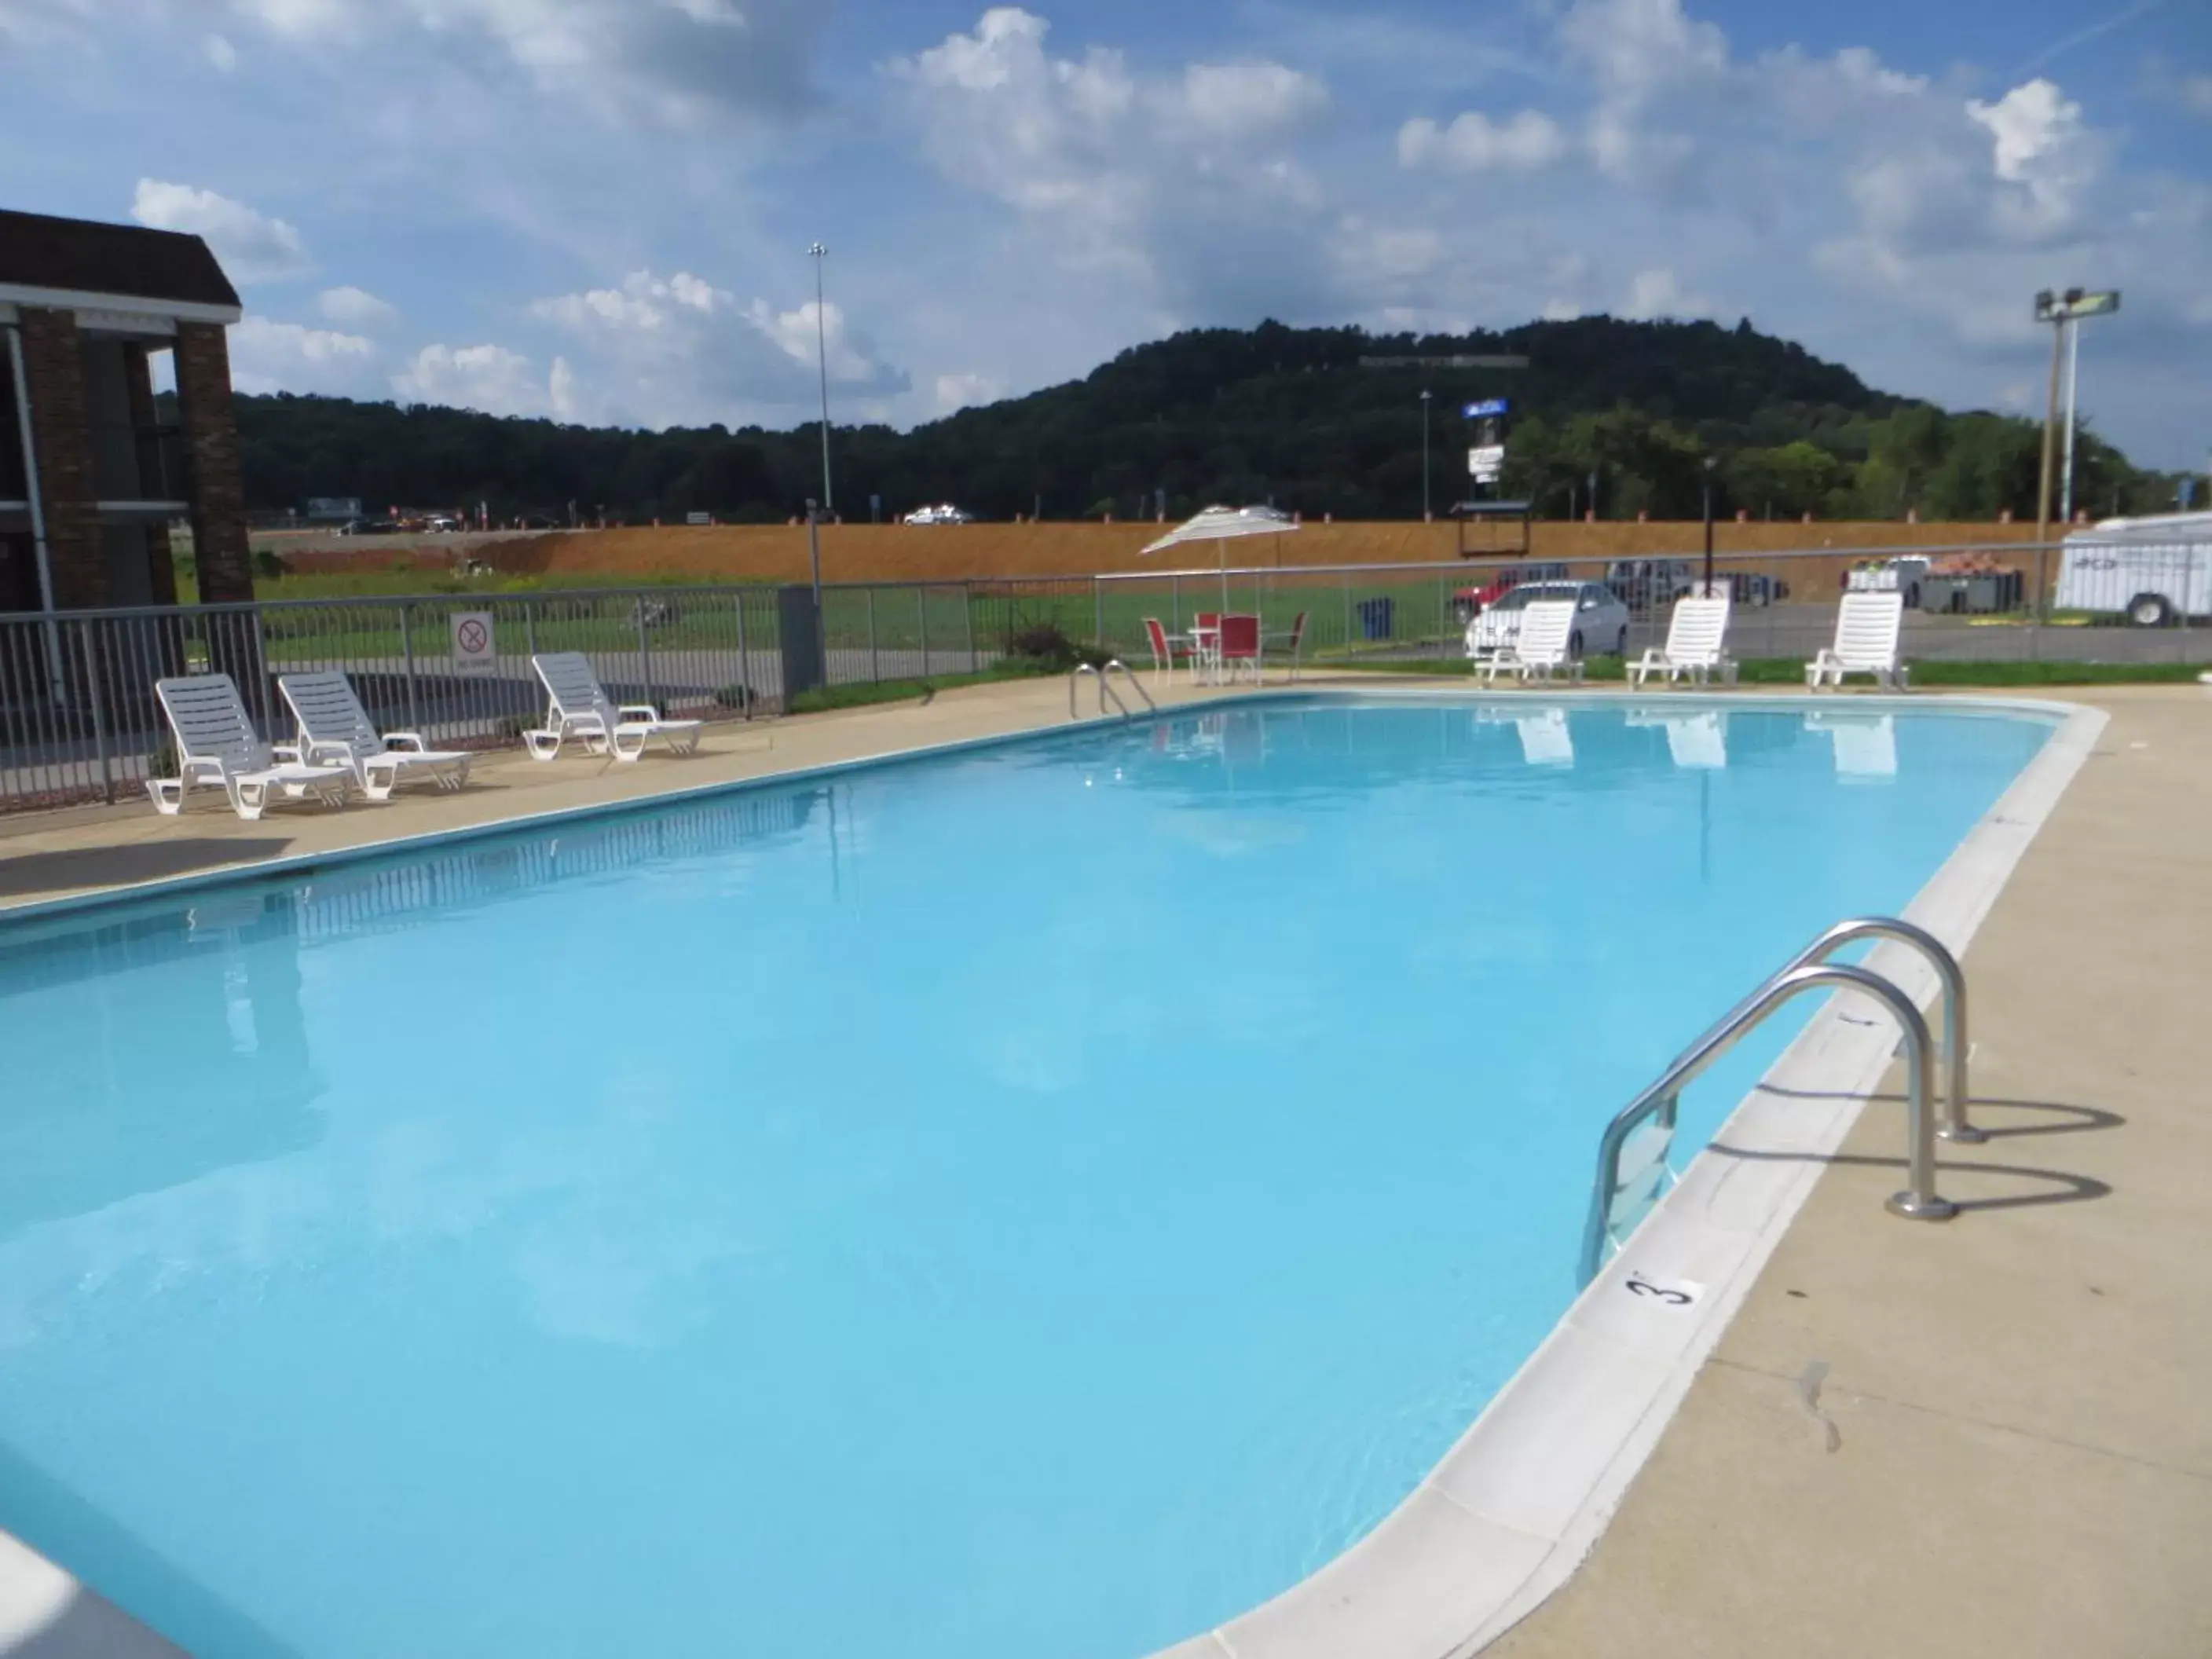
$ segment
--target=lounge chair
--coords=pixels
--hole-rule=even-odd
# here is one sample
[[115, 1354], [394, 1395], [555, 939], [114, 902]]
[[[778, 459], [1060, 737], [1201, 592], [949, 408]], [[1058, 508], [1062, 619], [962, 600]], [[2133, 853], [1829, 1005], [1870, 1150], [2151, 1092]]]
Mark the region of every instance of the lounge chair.
[[1725, 642], [1730, 612], [1730, 599], [1725, 596], [1711, 598], [1684, 597], [1676, 602], [1671, 613], [1668, 638], [1663, 647], [1647, 647], [1642, 657], [1626, 666], [1630, 684], [1642, 686], [1653, 674], [1663, 674], [1671, 684], [1685, 676], [1702, 684], [1717, 673], [1731, 685], [1736, 682], [1737, 666], [1726, 654]]
[[697, 720], [663, 720], [653, 704], [617, 705], [607, 696], [584, 653], [568, 652], [534, 655], [531, 662], [548, 693], [549, 705], [545, 727], [522, 733], [533, 758], [549, 762], [556, 757], [564, 743], [574, 738], [592, 755], [611, 755], [617, 762], [634, 763], [641, 759], [649, 741], [658, 738], [678, 756], [693, 753], [700, 740], [704, 722]]
[[1577, 617], [1577, 603], [1572, 599], [1532, 601], [1524, 607], [1519, 628], [1510, 647], [1488, 658], [1478, 659], [1476, 672], [1492, 684], [1501, 672], [1510, 672], [1524, 680], [1539, 678], [1548, 680], [1555, 671], [1565, 671], [1578, 683], [1583, 676], [1583, 665], [1571, 655], [1571, 641]]
[[289, 799], [313, 798], [329, 805], [343, 805], [352, 785], [353, 771], [347, 764], [307, 764], [297, 745], [270, 745], [258, 737], [233, 680], [225, 673], [165, 678], [155, 683], [155, 694], [173, 734], [178, 757], [178, 776], [147, 780], [147, 789], [158, 811], [171, 817], [179, 814], [194, 789], [222, 792], [240, 819], [258, 820], [276, 794]]
[[1905, 690], [1909, 670], [1898, 660], [1905, 597], [1899, 592], [1847, 592], [1840, 600], [1834, 645], [1822, 649], [1805, 670], [1808, 690], [1826, 685], [1841, 686], [1847, 674], [1869, 674], [1882, 688]]
[[445, 790], [458, 790], [466, 783], [471, 757], [467, 752], [432, 750], [417, 732], [399, 732], [380, 735], [343, 671], [281, 676], [279, 689], [296, 722], [302, 757], [311, 763], [336, 762], [350, 767], [355, 782], [373, 800], [387, 800], [399, 783], [417, 778]]

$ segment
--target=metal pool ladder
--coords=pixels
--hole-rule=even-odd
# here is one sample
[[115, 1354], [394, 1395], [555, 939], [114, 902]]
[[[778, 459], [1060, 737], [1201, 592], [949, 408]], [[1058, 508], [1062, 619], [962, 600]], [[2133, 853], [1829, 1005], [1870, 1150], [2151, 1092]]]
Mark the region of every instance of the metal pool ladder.
[[1098, 713], [1104, 715], [1109, 700], [1125, 720], [1133, 718], [1133, 712], [1112, 686], [1111, 675], [1118, 670], [1152, 713], [1158, 714], [1158, 705], [1133, 671], [1116, 657], [1100, 665], [1079, 663], [1070, 673], [1068, 684], [1069, 719], [1077, 717], [1077, 688], [1082, 678], [1088, 675], [1097, 678], [1098, 691]]
[[[1911, 1219], [1948, 1220], [1957, 1208], [1935, 1193], [1935, 1140], [1978, 1143], [1988, 1136], [1967, 1121], [1967, 1002], [1963, 973], [1954, 954], [1923, 929], [1894, 918], [1865, 917], [1838, 922], [1797, 953], [1713, 1025], [1613, 1120], [1601, 1138], [1580, 1263], [1579, 1283], [1588, 1285], [1673, 1182], [1669, 1154], [1682, 1089], [1780, 1006], [1814, 986], [1856, 989], [1883, 1003], [1903, 1027], [1907, 1060], [1909, 1184], [1887, 1201], [1890, 1212]], [[1826, 961], [1849, 943], [1876, 937], [1893, 939], [1918, 950], [1935, 969], [1942, 984], [1944, 1002], [1945, 1114], [1940, 1126], [1930, 1111], [1929, 1062], [1932, 1040], [1920, 1012], [1896, 985], [1866, 969]]]

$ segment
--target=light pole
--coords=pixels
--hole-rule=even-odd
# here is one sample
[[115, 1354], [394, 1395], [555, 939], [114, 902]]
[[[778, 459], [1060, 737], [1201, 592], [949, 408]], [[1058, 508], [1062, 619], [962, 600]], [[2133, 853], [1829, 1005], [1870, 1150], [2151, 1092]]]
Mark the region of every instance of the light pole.
[[1422, 412], [1423, 507], [1424, 524], [1432, 522], [1431, 488], [1431, 392], [1425, 388], [1419, 394]]
[[1704, 571], [1701, 597], [1707, 599], [1714, 598], [1714, 522], [1712, 494], [1716, 458], [1708, 454], [1703, 460]]
[[835, 516], [834, 495], [831, 478], [826, 347], [826, 320], [824, 300], [823, 267], [829, 251], [825, 245], [817, 240], [807, 249], [817, 265], [817, 314], [821, 408], [821, 440], [823, 477], [823, 510]]
[[[2054, 445], [2064, 350], [2071, 331], [2081, 319], [2112, 313], [2119, 307], [2120, 295], [2117, 291], [2087, 292], [2075, 287], [2058, 295], [2045, 289], [2035, 295], [2035, 320], [2054, 325], [2053, 349], [2038, 491], [2038, 591], [2034, 613], [2039, 621], [2044, 615]], [[2069, 380], [2068, 393], [2067, 469], [2069, 477], [2068, 517], [2071, 511], [2070, 487], [2073, 442], [2073, 397]]]

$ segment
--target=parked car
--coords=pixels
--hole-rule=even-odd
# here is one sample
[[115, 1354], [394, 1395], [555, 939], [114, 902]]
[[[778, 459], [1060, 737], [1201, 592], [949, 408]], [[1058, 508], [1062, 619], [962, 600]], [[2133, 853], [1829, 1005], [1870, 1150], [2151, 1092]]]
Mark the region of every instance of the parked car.
[[1570, 654], [1577, 659], [1587, 654], [1625, 655], [1631, 620], [1628, 606], [1607, 585], [1597, 582], [1544, 580], [1519, 583], [1468, 623], [1465, 638], [1470, 653], [1479, 658], [1494, 655], [1509, 648], [1517, 637], [1526, 605], [1535, 600], [1573, 599], [1578, 608], [1575, 627], [1570, 639]]
[[2135, 626], [2151, 627], [2212, 615], [2212, 513], [2201, 512], [2107, 520], [2065, 537], [2055, 599], [2058, 610], [2120, 615]]
[[973, 517], [951, 503], [921, 507], [905, 515], [902, 522], [908, 525], [958, 525], [974, 522]]
[[1564, 580], [1569, 579], [1569, 568], [1562, 562], [1513, 565], [1496, 571], [1486, 583], [1462, 587], [1454, 592], [1449, 601], [1455, 617], [1462, 626], [1500, 599], [1520, 583], [1539, 580]]
[[350, 521], [340, 528], [339, 534], [346, 536], [402, 534], [404, 527], [397, 520], [362, 519]]
[[1692, 592], [1696, 573], [1686, 561], [1668, 559], [1638, 559], [1613, 562], [1607, 569], [1605, 585], [1633, 613], [1648, 614]]

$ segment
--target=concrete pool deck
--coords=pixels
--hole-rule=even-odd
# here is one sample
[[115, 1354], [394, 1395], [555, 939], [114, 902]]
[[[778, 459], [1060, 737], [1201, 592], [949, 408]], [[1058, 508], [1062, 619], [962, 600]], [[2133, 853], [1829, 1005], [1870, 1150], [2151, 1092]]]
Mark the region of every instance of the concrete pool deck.
[[[1965, 959], [1974, 997], [1976, 1119], [1996, 1133], [1984, 1146], [1942, 1148], [1942, 1190], [1976, 1208], [1948, 1227], [1909, 1226], [1881, 1214], [1899, 1162], [1901, 1107], [1881, 1098], [1860, 1118], [1706, 1363], [1579, 1572], [1488, 1651], [1504, 1655], [1860, 1653], [1880, 1648], [2014, 1655], [2212, 1652], [2212, 1579], [2199, 1566], [2212, 1535], [2212, 1417], [2201, 1395], [2212, 1366], [2212, 1217], [2200, 1171], [2212, 1165], [2202, 953], [2212, 930], [2212, 693], [2180, 685], [2054, 694], [2107, 710], [2112, 722], [1981, 927]], [[951, 691], [933, 701], [710, 731], [702, 758], [628, 766], [490, 757], [470, 793], [337, 812], [280, 809], [256, 825], [216, 810], [160, 819], [145, 803], [0, 822], [0, 906], [640, 797], [1066, 722], [1066, 684], [1056, 679]], [[1162, 706], [1220, 696], [1179, 685]]]

